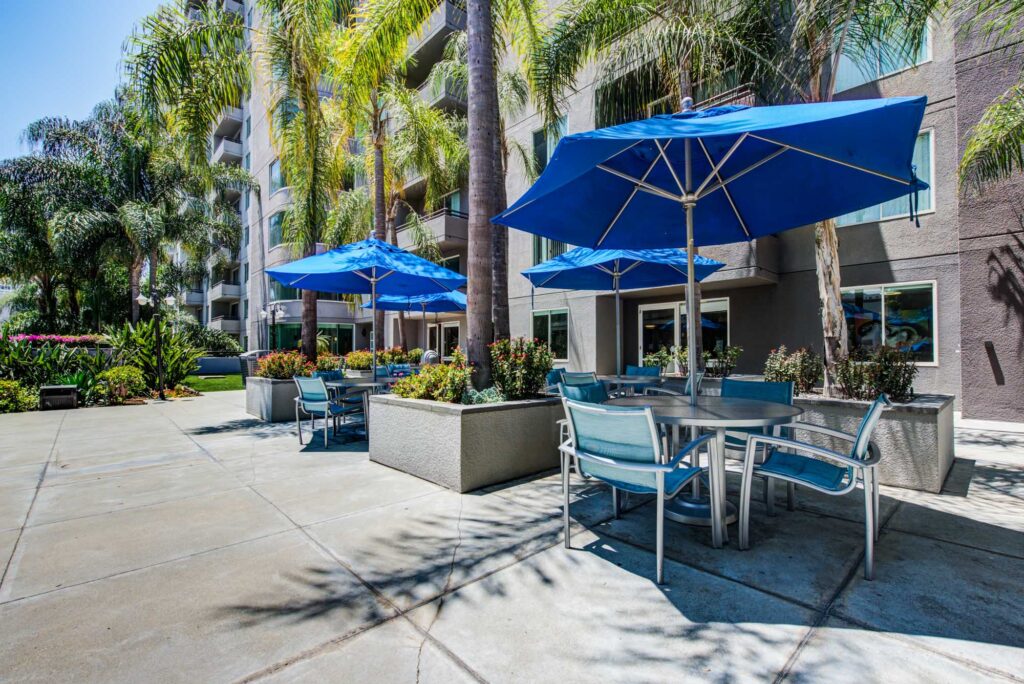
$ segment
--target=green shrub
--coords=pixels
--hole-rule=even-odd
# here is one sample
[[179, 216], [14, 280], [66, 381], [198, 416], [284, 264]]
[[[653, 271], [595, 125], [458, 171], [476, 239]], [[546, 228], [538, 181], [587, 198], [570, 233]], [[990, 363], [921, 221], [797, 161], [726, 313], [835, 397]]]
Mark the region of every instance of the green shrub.
[[259, 377], [282, 380], [287, 380], [297, 376], [310, 376], [316, 367], [313, 363], [309, 362], [303, 354], [297, 351], [271, 353], [259, 359], [255, 373]]
[[469, 387], [473, 369], [467, 366], [465, 356], [457, 348], [450, 363], [425, 366], [419, 374], [411, 375], [400, 380], [393, 386], [392, 393], [400, 397], [431, 400], [449, 403], [459, 403]]
[[102, 350], [92, 354], [85, 348], [69, 346], [48, 341], [41, 343], [27, 339], [12, 339], [0, 334], [0, 379], [15, 380], [32, 389], [47, 384], [74, 384], [78, 387], [81, 403], [88, 404], [94, 403], [93, 389], [96, 375], [120, 362], [120, 354], [113, 350]]
[[[143, 373], [147, 387], [154, 390], [159, 389], [156, 343], [157, 320], [149, 320], [135, 324], [125, 323], [122, 328], [111, 330], [108, 335], [112, 345], [122, 354], [125, 361], [139, 368]], [[191, 344], [184, 334], [175, 331], [168, 321], [164, 320], [160, 324], [164, 387], [175, 387], [198, 369], [198, 360], [203, 352]]]
[[851, 399], [873, 400], [883, 393], [887, 394], [893, 401], [909, 401], [913, 396], [913, 381], [918, 371], [911, 353], [894, 347], [882, 346], [871, 352], [856, 351], [848, 356], [839, 360], [836, 369], [837, 385], [843, 397]]
[[496, 403], [508, 400], [496, 387], [491, 387], [478, 391], [470, 387], [462, 397], [462, 403], [469, 405]]
[[[707, 377], [725, 378], [734, 372], [738, 359], [743, 354], [743, 348], [739, 346], [727, 346], [722, 349], [706, 350], [702, 353], [703, 364]], [[688, 350], [684, 345], [676, 349], [677, 360], [681, 369], [684, 374], [688, 373]]]
[[378, 365], [384, 365], [403, 364], [408, 362], [408, 354], [400, 347], [392, 347], [378, 351]]
[[331, 371], [338, 370], [341, 366], [341, 357], [333, 354], [320, 354], [318, 353], [316, 361], [316, 370], [321, 371]]
[[800, 348], [790, 354], [784, 345], [771, 350], [766, 360], [764, 370], [764, 380], [772, 382], [793, 382], [797, 394], [809, 392], [823, 378], [823, 364], [820, 358], [812, 351], [805, 348]]
[[665, 347], [663, 346], [655, 352], [648, 354], [643, 357], [643, 366], [658, 366], [663, 372], [672, 362], [673, 354]]
[[346, 368], [354, 370], [370, 370], [372, 363], [372, 353], [368, 350], [354, 350], [345, 355], [345, 362]]
[[29, 411], [38, 408], [38, 395], [36, 391], [14, 380], [0, 380], [0, 414]]
[[407, 362], [411, 364], [419, 364], [424, 352], [422, 348], [416, 347], [408, 351], [407, 358]]
[[96, 375], [97, 393], [108, 405], [121, 405], [128, 399], [144, 395], [146, 391], [146, 383], [142, 371], [134, 366], [115, 366]]
[[179, 326], [182, 336], [191, 346], [207, 352], [228, 353], [241, 353], [242, 349], [237, 338], [229, 333], [221, 330], [216, 330], [195, 322], [187, 322]]
[[537, 339], [517, 338], [500, 340], [490, 345], [492, 376], [495, 387], [510, 400], [521, 399], [537, 395], [546, 385], [546, 376], [553, 366], [553, 355], [546, 344]]

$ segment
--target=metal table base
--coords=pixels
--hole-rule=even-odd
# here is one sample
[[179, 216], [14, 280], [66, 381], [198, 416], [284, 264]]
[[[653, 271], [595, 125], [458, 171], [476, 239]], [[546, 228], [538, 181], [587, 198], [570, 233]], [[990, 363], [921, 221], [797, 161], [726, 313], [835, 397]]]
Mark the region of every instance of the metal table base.
[[[681, 494], [665, 502], [664, 512], [666, 518], [682, 524], [711, 527], [711, 510], [710, 499], [707, 495], [697, 497]], [[726, 505], [725, 521], [726, 525], [735, 523], [738, 519], [738, 508], [727, 500]]]

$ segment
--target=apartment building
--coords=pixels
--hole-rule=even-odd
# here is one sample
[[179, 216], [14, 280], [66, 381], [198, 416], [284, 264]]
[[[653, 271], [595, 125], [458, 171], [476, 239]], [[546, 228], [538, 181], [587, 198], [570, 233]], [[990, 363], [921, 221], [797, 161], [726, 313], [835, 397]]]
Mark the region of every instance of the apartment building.
[[[1024, 279], [1023, 184], [1015, 179], [976, 198], [959, 193], [956, 170], [968, 133], [988, 103], [1016, 80], [1022, 58], [963, 38], [951, 24], [935, 22], [913, 60], [894, 61], [884, 45], [866, 62], [842, 58], [836, 81], [836, 100], [925, 94], [929, 101], [915, 151], [916, 170], [931, 186], [919, 194], [920, 226], [909, 220], [909, 197], [838, 218], [844, 299], [852, 347], [865, 349], [898, 342], [911, 345], [918, 364], [917, 393], [954, 393], [965, 416], [1024, 421]], [[727, 265], [703, 284], [702, 317], [714, 323], [703, 330], [704, 347], [743, 346], [738, 371], [759, 372], [770, 349], [781, 345], [822, 349], [812, 226], [747, 243], [704, 248], [700, 252]], [[280, 213], [291, 200], [269, 139], [265, 86], [257, 76], [250, 98], [218, 124], [213, 154], [242, 164], [257, 177], [262, 190], [239, 197], [246, 235], [238, 262], [239, 289], [207, 287], [205, 308], [212, 323], [228, 328], [237, 317], [239, 333], [249, 348], [294, 347], [299, 337], [301, 304], [297, 292], [267, 281], [263, 268], [297, 257], [281, 240]], [[611, 294], [533, 288], [519, 272], [572, 247], [513, 230], [509, 234], [509, 285], [512, 334], [538, 337], [549, 341], [562, 366], [612, 373], [615, 356], [614, 300]], [[635, 364], [652, 351], [685, 343], [683, 286], [623, 292], [624, 361]], [[465, 113], [465, 94], [449, 87], [433, 88], [426, 79], [451, 32], [465, 28], [465, 13], [458, 3], [443, 1], [408, 49], [416, 59], [406, 81], [436, 106]], [[447, 197], [440, 209], [425, 211], [422, 178], [410, 178], [405, 187], [406, 199], [437, 240], [451, 269], [465, 273], [467, 234], [465, 187]], [[326, 294], [317, 306], [320, 325], [338, 351], [369, 347], [370, 317]], [[439, 348], [443, 357], [466, 340], [464, 315], [408, 315], [405, 324], [406, 345]], [[594, 73], [582, 74], [559, 134], [590, 130], [596, 126]], [[532, 148], [543, 166], [561, 137], [544, 131], [538, 114], [529, 108], [506, 129], [520, 143]], [[507, 188], [510, 204], [530, 185], [522, 168], [512, 164]], [[398, 343], [398, 317], [388, 314], [384, 343]], [[752, 94], [740, 89], [716, 101], [755, 103]], [[405, 216], [399, 217], [398, 245], [412, 247]], [[250, 25], [260, 20], [250, 2], [242, 6]]]

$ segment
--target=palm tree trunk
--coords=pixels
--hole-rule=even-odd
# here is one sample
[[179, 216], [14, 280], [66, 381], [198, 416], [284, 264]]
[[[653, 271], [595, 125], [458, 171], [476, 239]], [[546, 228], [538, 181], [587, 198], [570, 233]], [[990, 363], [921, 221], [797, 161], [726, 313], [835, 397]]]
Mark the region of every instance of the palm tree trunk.
[[469, 185], [467, 329], [467, 358], [475, 367], [474, 384], [480, 389], [491, 385], [489, 343], [493, 340], [492, 305], [492, 216], [497, 177], [494, 161], [494, 139], [498, 134], [496, 127], [497, 95], [494, 68], [493, 29], [490, 0], [467, 0], [468, 65], [468, 109]]
[[[386, 213], [383, 138], [384, 121], [380, 112], [376, 110], [376, 104], [375, 105], [373, 129], [374, 149], [373, 165], [374, 169], [374, 236], [377, 240], [386, 241]], [[384, 312], [378, 309], [375, 318], [375, 346], [379, 350], [384, 348]], [[376, 94], [374, 94], [374, 102], [376, 103]]]
[[[494, 224], [492, 230], [493, 239], [492, 252], [492, 314], [495, 340], [510, 338], [509, 304], [508, 297], [508, 232], [506, 226]], [[495, 155], [494, 159], [495, 171], [498, 181], [494, 198], [493, 215], [503, 212], [507, 205], [506, 184], [507, 152], [500, 112], [496, 112], [495, 127], [502, 133], [494, 138]]]
[[67, 292], [69, 312], [78, 325], [81, 323], [80, 318], [81, 314], [78, 293], [78, 289], [76, 283], [69, 283], [67, 287]]
[[131, 318], [133, 324], [138, 323], [140, 316], [140, 308], [137, 299], [140, 294], [140, 286], [143, 261], [142, 256], [137, 254], [133, 258], [129, 268], [130, 291], [131, 301]]

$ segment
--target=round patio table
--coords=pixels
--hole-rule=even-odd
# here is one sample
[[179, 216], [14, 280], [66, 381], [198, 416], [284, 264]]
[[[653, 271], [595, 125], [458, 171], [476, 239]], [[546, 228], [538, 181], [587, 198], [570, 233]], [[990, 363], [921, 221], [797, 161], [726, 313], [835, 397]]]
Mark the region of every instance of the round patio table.
[[725, 500], [725, 472], [724, 459], [726, 430], [741, 428], [763, 428], [786, 424], [803, 413], [803, 409], [790, 405], [749, 399], [713, 396], [699, 396], [697, 404], [691, 404], [689, 396], [628, 396], [609, 400], [606, 404], [617, 406], [652, 407], [655, 422], [672, 426], [699, 427], [715, 429], [714, 446], [710, 453], [709, 478], [709, 497], [678, 495], [665, 504], [665, 517], [687, 524], [710, 525], [712, 529], [712, 543], [715, 548], [720, 548], [727, 533], [726, 525], [736, 519], [735, 508]]
[[627, 375], [603, 374], [597, 376], [598, 380], [617, 387], [622, 387], [626, 389], [627, 393], [633, 394], [635, 386], [650, 385], [660, 385], [662, 381], [662, 376]]

